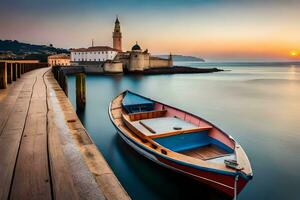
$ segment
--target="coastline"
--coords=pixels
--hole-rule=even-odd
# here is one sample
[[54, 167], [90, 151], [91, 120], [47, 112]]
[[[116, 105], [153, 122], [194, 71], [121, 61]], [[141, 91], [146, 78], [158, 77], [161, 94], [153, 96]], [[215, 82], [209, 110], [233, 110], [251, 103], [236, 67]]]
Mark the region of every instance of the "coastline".
[[114, 75], [118, 74], [127, 75], [132, 75], [136, 74], [141, 75], [154, 75], [175, 74], [185, 74], [206, 73], [210, 73], [224, 71], [223, 69], [215, 68], [217, 67], [207, 68], [201, 68], [184, 66], [164, 67], [155, 68], [147, 69], [143, 71], [126, 71], [121, 73], [119, 72], [113, 73], [115, 72], [105, 72], [102, 67], [94, 66], [88, 66], [90, 67], [82, 66], [67, 66], [69, 67], [54, 66], [55, 70], [61, 71], [65, 74], [71, 75], [79, 73], [84, 73], [88, 75]]

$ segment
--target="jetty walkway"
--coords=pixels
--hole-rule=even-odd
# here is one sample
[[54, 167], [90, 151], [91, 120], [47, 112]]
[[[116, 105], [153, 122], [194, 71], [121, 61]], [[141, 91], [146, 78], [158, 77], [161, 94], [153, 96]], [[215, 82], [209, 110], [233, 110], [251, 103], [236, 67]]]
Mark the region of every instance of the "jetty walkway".
[[13, 199], [40, 199], [114, 199], [123, 200], [130, 198], [119, 182], [83, 126], [74, 111], [67, 97], [54, 78], [51, 72], [50, 68], [42, 68], [31, 71], [25, 73], [13, 83], [7, 85], [6, 89], [0, 89], [0, 200]]

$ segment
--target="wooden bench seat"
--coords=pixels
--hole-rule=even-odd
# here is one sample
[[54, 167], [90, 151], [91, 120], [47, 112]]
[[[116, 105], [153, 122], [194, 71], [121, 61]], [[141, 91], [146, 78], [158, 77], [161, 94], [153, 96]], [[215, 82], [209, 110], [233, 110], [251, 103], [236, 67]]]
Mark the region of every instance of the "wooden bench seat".
[[204, 131], [212, 129], [212, 127], [210, 126], [205, 126], [201, 127], [194, 128], [183, 130], [179, 130], [168, 132], [163, 133], [153, 134], [148, 137], [152, 138], [158, 138], [170, 136], [174, 135], [183, 134], [189, 133], [198, 132]]
[[146, 119], [157, 118], [165, 116], [165, 115], [167, 111], [168, 110], [153, 110], [155, 111], [144, 112], [134, 113], [128, 114], [129, 117], [131, 121], [134, 121]]

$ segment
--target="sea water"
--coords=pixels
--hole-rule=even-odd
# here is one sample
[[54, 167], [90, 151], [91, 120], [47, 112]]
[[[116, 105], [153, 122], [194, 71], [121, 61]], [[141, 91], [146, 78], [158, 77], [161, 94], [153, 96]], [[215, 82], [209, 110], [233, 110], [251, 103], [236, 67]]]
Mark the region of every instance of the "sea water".
[[[208, 120], [235, 138], [243, 147], [251, 161], [254, 177], [239, 195], [239, 199], [243, 200], [264, 199], [299, 199], [300, 177], [299, 169], [300, 165], [300, 64], [294, 63], [212, 63], [183, 62], [174, 64], [199, 67], [217, 67], [227, 70], [223, 72], [204, 74], [153, 75], [149, 76], [136, 75], [117, 76], [87, 76], [86, 80], [87, 88], [87, 102], [85, 111], [78, 112], [79, 117], [120, 181], [132, 199], [150, 200], [163, 199], [228, 199], [227, 197], [205, 185], [201, 184], [194, 180], [164, 168], [141, 156], [128, 146], [118, 135], [109, 119], [108, 112], [109, 102], [117, 95], [123, 91], [128, 89], [149, 97], [196, 114]], [[75, 76], [68, 76], [69, 96], [74, 108], [76, 108], [75, 95]]]

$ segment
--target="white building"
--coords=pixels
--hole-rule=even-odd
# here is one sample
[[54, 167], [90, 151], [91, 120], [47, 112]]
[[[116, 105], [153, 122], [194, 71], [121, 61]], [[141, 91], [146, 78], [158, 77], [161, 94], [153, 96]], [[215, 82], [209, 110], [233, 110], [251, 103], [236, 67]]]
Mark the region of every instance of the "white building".
[[85, 48], [73, 49], [69, 50], [71, 51], [71, 62], [102, 62], [108, 60], [113, 60], [118, 53], [118, 50], [112, 48], [107, 46], [92, 46], [94, 47]]

